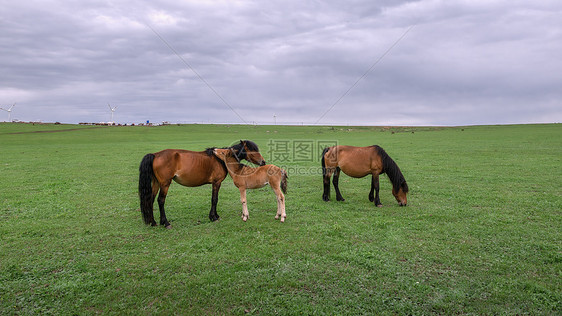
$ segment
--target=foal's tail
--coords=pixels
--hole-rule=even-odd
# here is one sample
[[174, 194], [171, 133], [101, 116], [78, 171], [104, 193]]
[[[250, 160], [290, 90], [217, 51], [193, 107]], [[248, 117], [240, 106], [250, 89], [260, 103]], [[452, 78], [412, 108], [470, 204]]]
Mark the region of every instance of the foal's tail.
[[154, 199], [152, 189], [152, 182], [154, 178], [153, 163], [155, 156], [154, 154], [146, 154], [143, 158], [140, 164], [139, 171], [139, 186], [138, 186], [140, 202], [140, 206], [143, 218], [145, 224], [150, 224], [155, 225], [153, 213], [153, 205]]
[[282, 174], [282, 178], [280, 186], [281, 186], [281, 189], [284, 194], [287, 194], [287, 181], [288, 175], [286, 171], [285, 170], [281, 170]]

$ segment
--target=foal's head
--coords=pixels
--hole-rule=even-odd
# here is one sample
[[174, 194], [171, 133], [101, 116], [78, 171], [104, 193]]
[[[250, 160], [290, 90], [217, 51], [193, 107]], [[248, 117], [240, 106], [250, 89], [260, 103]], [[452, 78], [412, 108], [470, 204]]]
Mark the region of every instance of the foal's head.
[[233, 156], [232, 149], [228, 148], [224, 149], [215, 148], [214, 150], [213, 148], [213, 154], [214, 152], [215, 156], [222, 160], [226, 162], [227, 161], [227, 157], [231, 157]]
[[266, 163], [263, 157], [260, 153], [257, 144], [249, 140], [240, 140], [239, 144], [232, 146], [232, 147], [236, 152], [236, 157], [238, 160], [245, 159], [257, 165], [262, 166], [266, 164]]

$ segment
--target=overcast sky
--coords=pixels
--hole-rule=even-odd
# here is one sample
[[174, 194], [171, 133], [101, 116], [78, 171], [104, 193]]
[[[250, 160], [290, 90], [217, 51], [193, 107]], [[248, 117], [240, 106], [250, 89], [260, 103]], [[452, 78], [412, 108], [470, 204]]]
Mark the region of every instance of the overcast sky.
[[[0, 106], [7, 109], [13, 102], [12, 120], [71, 123], [111, 121], [111, 113], [107, 105], [116, 106], [114, 121], [122, 123], [154, 122], [243, 123], [337, 124], [384, 125], [458, 125], [562, 122], [562, 1], [447, 1], [431, 0], [411, 1], [367, 0], [337, 1], [128, 1], [7, 1], [2, 1], [0, 13]], [[8, 121], [8, 112], [0, 111], [0, 121]]]

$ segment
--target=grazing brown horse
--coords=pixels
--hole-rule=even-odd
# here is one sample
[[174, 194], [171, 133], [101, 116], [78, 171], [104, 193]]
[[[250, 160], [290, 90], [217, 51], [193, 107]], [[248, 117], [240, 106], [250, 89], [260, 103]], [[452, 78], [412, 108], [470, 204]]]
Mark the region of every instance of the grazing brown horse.
[[[350, 177], [361, 178], [368, 175], [372, 175], [371, 189], [369, 195], [369, 200], [377, 206], [382, 206], [379, 196], [379, 174], [386, 173], [393, 185], [392, 193], [400, 206], [406, 206], [407, 200], [408, 186], [405, 179], [397, 165], [382, 148], [376, 145], [365, 147], [359, 147], [339, 145], [325, 148], [322, 154], [322, 164], [324, 189], [323, 196], [323, 201], [329, 201], [330, 181], [331, 174], [334, 174], [333, 183], [336, 193], [336, 201], [344, 201], [339, 189], [339, 180], [340, 170]], [[376, 196], [372, 195], [375, 190]]]
[[[168, 228], [171, 226], [166, 217], [164, 207], [167, 193], [172, 180], [184, 186], [194, 187], [212, 183], [212, 190], [211, 209], [209, 215], [211, 222], [219, 219], [216, 209], [218, 201], [218, 193], [222, 182], [228, 173], [224, 162], [216, 157], [212, 151], [216, 148], [208, 148], [207, 150], [198, 152], [175, 149], [166, 149], [159, 152], [145, 155], [141, 162], [139, 169], [139, 193], [141, 210], [144, 222], [153, 226], [156, 225], [153, 213], [154, 200], [157, 194], [160, 213], [160, 224]], [[259, 152], [258, 146], [254, 142], [247, 140], [241, 142], [229, 148], [238, 159], [245, 159], [257, 165], [265, 165], [265, 160]]]
[[275, 219], [280, 219], [280, 222], [284, 222], [286, 217], [285, 208], [285, 198], [283, 193], [287, 194], [287, 173], [282, 169], [274, 165], [266, 165], [254, 168], [242, 164], [233, 149], [215, 149], [214, 151], [216, 156], [225, 162], [228, 171], [234, 183], [240, 192], [241, 201], [243, 208], [243, 213], [242, 218], [245, 222], [249, 217], [246, 196], [246, 189], [252, 189], [261, 188], [269, 184], [277, 196], [277, 211]]

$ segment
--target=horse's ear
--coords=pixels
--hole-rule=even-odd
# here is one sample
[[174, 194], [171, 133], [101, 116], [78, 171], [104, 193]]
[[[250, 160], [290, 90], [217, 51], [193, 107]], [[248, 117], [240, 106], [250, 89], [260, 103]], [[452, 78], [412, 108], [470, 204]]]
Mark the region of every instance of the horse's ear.
[[244, 144], [244, 141], [242, 140], [239, 141], [241, 142], [239, 143]]

